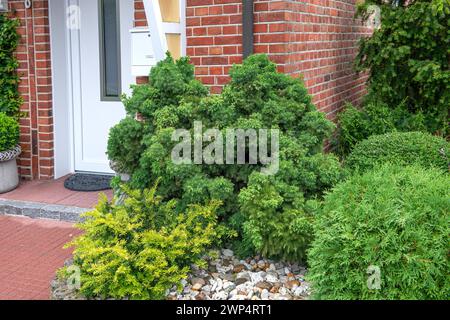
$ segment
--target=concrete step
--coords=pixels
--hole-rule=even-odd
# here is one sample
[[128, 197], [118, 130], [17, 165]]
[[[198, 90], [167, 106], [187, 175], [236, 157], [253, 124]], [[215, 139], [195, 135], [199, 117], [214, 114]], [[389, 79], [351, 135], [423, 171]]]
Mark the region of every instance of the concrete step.
[[78, 222], [82, 221], [81, 214], [93, 210], [90, 208], [82, 208], [70, 206], [50, 204], [43, 203], [0, 199], [0, 215], [23, 216], [38, 219], [49, 219], [58, 221], [73, 222]]

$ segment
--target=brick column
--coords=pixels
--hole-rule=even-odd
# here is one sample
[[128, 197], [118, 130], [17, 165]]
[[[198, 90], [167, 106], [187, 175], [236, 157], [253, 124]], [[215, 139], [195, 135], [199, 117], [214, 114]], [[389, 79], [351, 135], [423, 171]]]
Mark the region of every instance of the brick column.
[[33, 8], [25, 9], [23, 0], [10, 0], [11, 16], [19, 19], [20, 23], [18, 31], [21, 36], [20, 44], [16, 52], [20, 65], [18, 70], [21, 80], [19, 90], [24, 100], [21, 110], [25, 115], [21, 120], [21, 138], [20, 142], [23, 152], [18, 162], [21, 176], [26, 179], [52, 179], [54, 175], [54, 148], [52, 102], [51, 64], [50, 49], [49, 22], [48, 16], [49, 10], [47, 0], [33, 0]]

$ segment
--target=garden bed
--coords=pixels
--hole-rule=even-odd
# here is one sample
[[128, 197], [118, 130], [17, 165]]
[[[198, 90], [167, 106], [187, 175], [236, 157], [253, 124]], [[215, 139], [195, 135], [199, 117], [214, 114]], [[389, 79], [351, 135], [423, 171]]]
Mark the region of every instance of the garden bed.
[[[305, 279], [307, 269], [297, 264], [281, 263], [256, 257], [243, 260], [238, 259], [231, 250], [225, 249], [217, 253], [218, 259], [207, 258], [208, 268], [202, 269], [194, 266], [188, 278], [182, 281], [182, 291], [174, 287], [167, 294], [167, 300], [300, 300], [309, 299], [310, 289], [309, 283]], [[51, 285], [51, 299], [56, 300], [82, 300], [86, 299], [77, 292], [68, 288], [65, 279], [55, 279]]]

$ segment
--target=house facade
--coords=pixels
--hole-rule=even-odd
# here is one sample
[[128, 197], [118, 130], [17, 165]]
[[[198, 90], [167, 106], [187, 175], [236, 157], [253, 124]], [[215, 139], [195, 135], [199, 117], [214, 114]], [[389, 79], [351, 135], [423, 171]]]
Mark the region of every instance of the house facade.
[[229, 81], [228, 72], [233, 64], [242, 62], [245, 53], [266, 53], [278, 65], [279, 71], [296, 77], [301, 75], [318, 108], [333, 119], [346, 102], [358, 103], [364, 94], [367, 75], [353, 72], [353, 62], [357, 52], [359, 38], [370, 34], [371, 28], [354, 19], [356, 0], [143, 0], [8, 0], [9, 15], [19, 19], [21, 40], [17, 53], [21, 81], [19, 90], [24, 99], [22, 110], [25, 114], [21, 121], [21, 144], [23, 151], [18, 163], [21, 176], [25, 179], [55, 179], [76, 171], [111, 173], [105, 152], [109, 129], [126, 115], [120, 100], [122, 94], [130, 94], [130, 84], [146, 82], [149, 69], [169, 50], [175, 57], [188, 55], [195, 66], [196, 76], [216, 94]]

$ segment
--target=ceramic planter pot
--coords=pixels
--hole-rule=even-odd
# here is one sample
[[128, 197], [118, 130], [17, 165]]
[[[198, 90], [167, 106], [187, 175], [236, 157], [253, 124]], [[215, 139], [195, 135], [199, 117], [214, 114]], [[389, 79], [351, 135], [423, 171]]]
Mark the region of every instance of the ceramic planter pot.
[[0, 194], [5, 193], [11, 191], [16, 188], [19, 184], [19, 178], [16, 159], [20, 155], [21, 151], [20, 145], [11, 150], [0, 152]]
[[121, 179], [121, 181], [125, 183], [129, 181], [130, 180], [130, 176], [129, 174], [120, 172], [119, 166], [116, 162], [112, 161], [110, 161], [110, 167], [116, 174], [117, 177], [118, 175]]
[[[126, 173], [121, 173], [119, 167], [120, 167], [116, 162], [112, 161], [110, 161], [110, 167], [114, 172], [115, 170], [116, 176], [120, 177], [122, 183], [128, 183], [130, 179], [130, 175]], [[115, 204], [117, 205], [121, 205], [125, 202], [126, 196], [123, 192], [119, 191], [116, 190], [115, 199]]]

